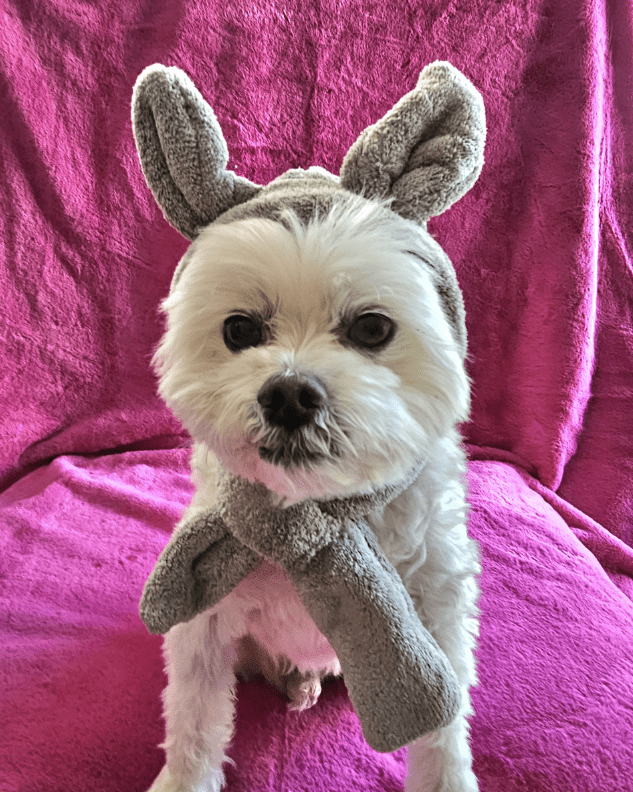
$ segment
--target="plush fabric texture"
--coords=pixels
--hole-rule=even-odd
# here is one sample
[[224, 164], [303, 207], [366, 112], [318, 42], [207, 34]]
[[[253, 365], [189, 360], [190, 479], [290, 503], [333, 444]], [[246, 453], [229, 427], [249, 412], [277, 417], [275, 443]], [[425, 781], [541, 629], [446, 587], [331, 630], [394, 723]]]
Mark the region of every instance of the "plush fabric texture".
[[350, 697], [369, 745], [380, 752], [391, 752], [451, 722], [460, 706], [459, 682], [444, 653], [419, 620], [411, 600], [398, 575], [382, 551], [366, 520], [368, 514], [390, 502], [410, 486], [419, 471], [413, 471], [405, 480], [370, 493], [325, 501], [307, 501], [284, 508], [274, 504], [267, 488], [227, 474], [222, 477], [219, 503], [214, 509], [181, 525], [160, 557], [145, 586], [140, 605], [141, 617], [151, 633], [165, 633], [176, 624], [190, 619], [224, 598], [247, 574], [264, 561], [280, 565], [285, 570], [314, 621], [337, 653]]
[[152, 65], [143, 71], [138, 80], [133, 93], [133, 129], [146, 179], [166, 217], [185, 237], [191, 240], [220, 214], [257, 194], [260, 188], [226, 170], [228, 152], [225, 140], [212, 110], [203, 99], [187, 75], [177, 68]]
[[[424, 67], [415, 87], [380, 121], [364, 130], [346, 156], [341, 169], [341, 187], [370, 199], [394, 198], [393, 210], [421, 223], [441, 213], [470, 189], [482, 171], [485, 134], [485, 112], [480, 95], [468, 80], [449, 63], [436, 62]], [[191, 240], [202, 228], [228, 209], [258, 195], [261, 188], [245, 182], [226, 170], [228, 150], [215, 115], [188, 76], [176, 68], [154, 64], [143, 71], [135, 84], [132, 105], [133, 129], [144, 173], [152, 190], [168, 221]]]
[[[157, 396], [149, 361], [162, 329], [157, 309], [188, 243], [165, 220], [146, 186], [133, 143], [129, 107], [135, 78], [156, 61], [184, 69], [213, 108], [229, 148], [228, 170], [263, 185], [289, 169], [319, 165], [336, 174], [361, 131], [381, 118], [414, 86], [424, 65], [450, 60], [482, 92], [488, 123], [485, 167], [471, 192], [427, 226], [454, 262], [466, 307], [474, 409], [464, 432], [469, 445], [470, 529], [482, 548], [479, 684], [473, 692], [472, 745], [482, 792], [629, 792], [633, 762], [633, 264], [633, 23], [630, 4], [608, 0], [516, 0], [484, 4], [431, 0], [392, 4], [363, 0], [269, 3], [111, 2], [5, 0], [0, 28], [2, 93], [0, 222], [2, 499], [0, 539], [0, 788], [3, 792], [144, 791], [162, 766], [160, 692], [164, 684], [159, 638], [149, 635], [137, 613], [143, 585], [191, 494], [186, 437]], [[403, 751], [380, 755], [368, 747], [342, 682], [328, 683], [317, 705], [303, 714], [288, 711], [282, 698], [261, 681], [239, 686], [237, 726], [228, 773], [228, 792], [399, 792], [404, 774]]]
[[[471, 188], [481, 172], [486, 131], [485, 112], [480, 94], [464, 76], [449, 63], [436, 62], [424, 67], [415, 88], [404, 96], [381, 120], [365, 129], [345, 157], [339, 179], [318, 167], [307, 170], [293, 169], [263, 188], [247, 182], [226, 169], [228, 150], [215, 115], [186, 74], [177, 69], [154, 64], [143, 71], [136, 82], [132, 102], [133, 131], [145, 177], [167, 220], [188, 239], [195, 239], [204, 226], [213, 221], [227, 223], [256, 216], [284, 221], [284, 212], [293, 211], [304, 223], [329, 210], [336, 196], [349, 191], [369, 200], [389, 201], [389, 210], [421, 226], [431, 217], [443, 212]], [[463, 302], [450, 261], [441, 251], [429, 269], [463, 355], [467, 352]], [[190, 249], [177, 267], [171, 287], [176, 284], [189, 259]]]
[[483, 146], [486, 134], [485, 111], [481, 97], [466, 78], [449, 63], [435, 62], [424, 68], [413, 91], [406, 95], [379, 121], [363, 131], [344, 159], [340, 173], [342, 187], [371, 198], [393, 197], [391, 207], [394, 211], [419, 223], [424, 223], [431, 217], [441, 214], [470, 189], [479, 177], [483, 163]]

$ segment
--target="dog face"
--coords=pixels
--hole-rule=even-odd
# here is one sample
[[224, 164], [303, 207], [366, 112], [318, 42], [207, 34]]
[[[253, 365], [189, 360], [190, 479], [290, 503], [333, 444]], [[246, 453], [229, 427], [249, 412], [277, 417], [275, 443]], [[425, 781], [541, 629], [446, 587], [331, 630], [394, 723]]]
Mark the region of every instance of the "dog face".
[[207, 445], [231, 472], [262, 483], [289, 500], [367, 490], [400, 479], [468, 411], [468, 383], [461, 358], [432, 280], [433, 259], [442, 253], [424, 229], [402, 220], [382, 205], [353, 196], [337, 199], [329, 212], [305, 225], [289, 211], [280, 221], [253, 219], [207, 226], [189, 251], [187, 264], [164, 304], [168, 328], [155, 356], [160, 393], [195, 439]]

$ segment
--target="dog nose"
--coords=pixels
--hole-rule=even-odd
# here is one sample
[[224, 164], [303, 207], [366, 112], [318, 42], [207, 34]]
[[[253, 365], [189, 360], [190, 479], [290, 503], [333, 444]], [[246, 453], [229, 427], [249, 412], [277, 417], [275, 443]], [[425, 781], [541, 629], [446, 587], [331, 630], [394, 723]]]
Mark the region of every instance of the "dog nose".
[[319, 409], [325, 404], [327, 397], [326, 389], [320, 379], [314, 376], [302, 375], [293, 373], [275, 375], [267, 380], [258, 391], [257, 400], [263, 410], [265, 417], [270, 424], [281, 427], [288, 431], [296, 429], [311, 423]]

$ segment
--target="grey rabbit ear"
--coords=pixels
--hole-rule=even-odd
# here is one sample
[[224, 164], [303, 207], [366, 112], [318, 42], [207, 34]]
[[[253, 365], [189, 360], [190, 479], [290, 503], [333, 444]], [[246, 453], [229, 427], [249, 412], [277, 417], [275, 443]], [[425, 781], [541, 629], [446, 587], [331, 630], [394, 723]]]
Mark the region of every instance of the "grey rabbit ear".
[[134, 135], [145, 179], [166, 218], [182, 235], [191, 240], [207, 225], [228, 209], [249, 199], [259, 191], [260, 187], [226, 169], [228, 150], [216, 117], [187, 75], [179, 69], [156, 64], [145, 69], [136, 80], [132, 100], [132, 115]]
[[370, 198], [390, 198], [392, 210], [411, 220], [422, 222], [443, 212], [470, 189], [481, 172], [486, 131], [484, 104], [479, 93], [463, 74], [449, 63], [437, 61], [422, 71], [415, 89], [403, 97], [381, 120], [366, 129], [352, 146], [345, 158], [340, 173], [341, 186]]

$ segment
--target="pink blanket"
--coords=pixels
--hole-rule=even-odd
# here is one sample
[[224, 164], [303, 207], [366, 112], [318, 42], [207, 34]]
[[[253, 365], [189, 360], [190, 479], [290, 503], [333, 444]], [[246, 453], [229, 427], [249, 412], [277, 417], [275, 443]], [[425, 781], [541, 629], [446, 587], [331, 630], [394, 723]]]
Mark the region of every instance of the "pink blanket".
[[[489, 125], [486, 165], [478, 184], [430, 228], [455, 262], [467, 309], [474, 394], [472, 420], [463, 430], [470, 449], [471, 531], [483, 549], [481, 637], [472, 742], [481, 792], [632, 792], [633, 751], [633, 9], [624, 0], [516, 0], [483, 4], [444, 0], [380, 3], [373, 0], [203, 3], [186, 0], [103, 2], [5, 0], [0, 23], [0, 173], [1, 414], [0, 475], [0, 792], [143, 792], [161, 767], [161, 642], [147, 634], [136, 612], [142, 585], [189, 496], [186, 437], [157, 398], [148, 360], [161, 331], [157, 307], [186, 243], [166, 224], [143, 182], [133, 145], [128, 109], [133, 82], [143, 67], [156, 61], [186, 69], [216, 110], [230, 148], [230, 167], [261, 184], [290, 167], [318, 164], [337, 172], [349, 144], [408, 90], [425, 63], [446, 58], [467, 74], [484, 95]], [[317, 707], [298, 716], [261, 682], [241, 684], [228, 792], [395, 792], [403, 787], [404, 755], [377, 755], [365, 745], [341, 681], [327, 686]]]

